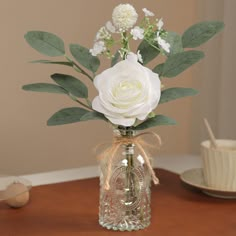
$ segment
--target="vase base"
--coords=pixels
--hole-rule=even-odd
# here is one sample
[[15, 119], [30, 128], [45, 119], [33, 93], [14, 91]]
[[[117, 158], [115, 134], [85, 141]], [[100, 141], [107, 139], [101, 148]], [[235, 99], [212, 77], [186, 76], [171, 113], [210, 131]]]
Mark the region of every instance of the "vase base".
[[99, 219], [99, 224], [103, 227], [109, 230], [120, 231], [135, 231], [143, 229], [149, 226], [150, 224], [150, 222], [145, 222], [145, 224], [139, 224], [136, 222], [134, 222], [134, 224], [127, 223], [124, 219], [124, 221], [117, 224], [111, 223], [107, 223], [100, 220]]

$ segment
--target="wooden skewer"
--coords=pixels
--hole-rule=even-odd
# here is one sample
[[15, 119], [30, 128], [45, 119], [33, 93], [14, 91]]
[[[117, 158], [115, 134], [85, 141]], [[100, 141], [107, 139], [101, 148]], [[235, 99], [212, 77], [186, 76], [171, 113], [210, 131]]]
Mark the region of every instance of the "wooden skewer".
[[204, 122], [209, 136], [210, 138], [211, 144], [214, 148], [218, 148], [217, 147], [216, 139], [210, 126], [206, 118], [204, 118]]

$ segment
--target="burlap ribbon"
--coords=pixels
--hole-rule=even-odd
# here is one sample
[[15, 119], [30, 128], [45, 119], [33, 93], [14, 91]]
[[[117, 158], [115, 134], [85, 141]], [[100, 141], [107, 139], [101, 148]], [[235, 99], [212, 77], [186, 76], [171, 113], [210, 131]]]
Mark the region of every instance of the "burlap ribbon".
[[125, 136], [121, 136], [115, 137], [113, 141], [111, 146], [107, 148], [99, 154], [98, 158], [101, 159], [106, 158], [108, 159], [107, 172], [104, 183], [104, 189], [109, 190], [110, 188], [110, 184], [109, 184], [111, 176], [112, 168], [112, 163], [116, 153], [121, 146], [124, 145], [134, 144], [140, 151], [152, 177], [154, 184], [158, 184], [159, 180], [156, 176], [151, 164], [150, 159], [150, 158], [145, 150], [145, 147], [154, 147], [154, 145], [152, 145], [143, 140], [143, 136], [147, 135], [152, 136], [154, 137], [160, 147], [161, 143], [161, 139], [160, 136], [153, 132], [144, 132], [144, 133], [137, 134], [139, 135], [129, 137]]

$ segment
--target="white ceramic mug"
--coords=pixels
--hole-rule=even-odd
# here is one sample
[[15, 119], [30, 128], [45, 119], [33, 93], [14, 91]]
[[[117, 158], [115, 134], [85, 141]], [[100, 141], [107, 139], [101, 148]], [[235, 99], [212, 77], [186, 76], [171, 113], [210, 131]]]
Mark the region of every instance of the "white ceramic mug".
[[206, 185], [214, 188], [218, 190], [227, 191], [236, 191], [236, 140], [216, 140], [218, 148], [211, 147], [211, 144], [209, 140], [201, 142], [201, 154], [203, 161], [203, 172]]

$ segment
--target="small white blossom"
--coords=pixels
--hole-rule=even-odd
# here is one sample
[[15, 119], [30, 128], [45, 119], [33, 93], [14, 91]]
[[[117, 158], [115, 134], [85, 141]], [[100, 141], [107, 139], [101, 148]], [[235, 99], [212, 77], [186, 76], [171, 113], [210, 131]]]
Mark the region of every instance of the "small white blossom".
[[110, 39], [111, 37], [111, 35], [105, 27], [101, 27], [97, 33], [96, 36], [96, 40]]
[[159, 45], [162, 49], [168, 53], [170, 52], [170, 44], [163, 39], [159, 36], [158, 35], [157, 39], [156, 39]]
[[128, 29], [133, 27], [137, 20], [138, 16], [138, 15], [135, 9], [132, 5], [128, 4], [121, 4], [117, 6], [116, 6], [113, 11], [112, 16], [113, 23], [116, 28], [121, 32], [125, 31]]
[[132, 30], [131, 28], [131, 32], [130, 32], [133, 37], [134, 40], [141, 39], [145, 38], [144, 37], [144, 29], [140, 28], [139, 26], [135, 26]]
[[139, 62], [143, 63], [143, 59], [142, 56], [140, 52], [140, 50], [138, 50], [137, 53], [137, 57]]
[[111, 21], [108, 21], [106, 24], [106, 26], [107, 30], [111, 32], [111, 33], [115, 33], [116, 31], [115, 27], [114, 26]]
[[143, 8], [142, 10], [144, 13], [146, 17], [153, 16], [154, 16], [154, 13], [150, 11], [146, 8]]
[[161, 30], [164, 24], [162, 17], [159, 21], [158, 19], [157, 26], [158, 30]]
[[93, 56], [98, 56], [96, 55], [100, 54], [106, 50], [105, 43], [102, 41], [97, 41], [99, 42], [95, 42], [93, 48], [89, 50], [90, 52]]

